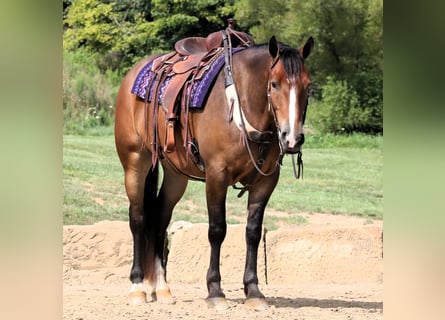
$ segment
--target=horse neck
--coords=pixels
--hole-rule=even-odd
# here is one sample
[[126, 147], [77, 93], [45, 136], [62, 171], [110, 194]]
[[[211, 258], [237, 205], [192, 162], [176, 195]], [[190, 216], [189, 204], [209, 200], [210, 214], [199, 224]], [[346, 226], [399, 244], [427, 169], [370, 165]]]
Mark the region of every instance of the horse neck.
[[[274, 127], [274, 123], [273, 116], [268, 107], [267, 89], [270, 70], [269, 66], [272, 60], [267, 49], [257, 48], [245, 50], [244, 55], [240, 57], [239, 63], [234, 65], [234, 71], [240, 68], [239, 76], [234, 83], [236, 83], [243, 110], [247, 118], [256, 129], [261, 131], [270, 130]], [[255, 52], [248, 52], [253, 49]]]

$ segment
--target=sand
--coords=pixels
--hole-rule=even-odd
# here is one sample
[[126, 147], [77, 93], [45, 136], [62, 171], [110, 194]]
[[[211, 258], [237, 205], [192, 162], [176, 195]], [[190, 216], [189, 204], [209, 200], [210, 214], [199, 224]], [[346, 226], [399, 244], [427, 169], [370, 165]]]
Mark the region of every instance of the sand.
[[127, 304], [127, 295], [131, 285], [128, 278], [132, 261], [132, 247], [131, 234], [127, 222], [113, 221], [104, 221], [88, 226], [63, 226], [63, 252], [64, 256], [63, 273], [63, 319], [72, 320], [121, 319], [350, 319], [383, 319], [383, 226], [381, 221], [370, 222], [362, 218], [338, 215], [306, 214], [309, 223], [303, 226], [282, 227], [273, 231], [263, 231], [265, 235], [260, 245], [258, 267], [260, 287], [269, 305], [268, 310], [254, 311], [244, 305], [244, 294], [242, 288], [242, 274], [244, 266], [244, 225], [229, 225], [227, 235], [221, 251], [221, 264], [222, 284], [230, 309], [223, 311], [208, 310], [205, 300], [207, 294], [205, 279], [209, 258], [209, 249], [206, 224], [176, 223], [169, 228], [169, 245], [170, 249], [167, 276], [176, 304], [166, 305], [154, 302], [136, 306]]

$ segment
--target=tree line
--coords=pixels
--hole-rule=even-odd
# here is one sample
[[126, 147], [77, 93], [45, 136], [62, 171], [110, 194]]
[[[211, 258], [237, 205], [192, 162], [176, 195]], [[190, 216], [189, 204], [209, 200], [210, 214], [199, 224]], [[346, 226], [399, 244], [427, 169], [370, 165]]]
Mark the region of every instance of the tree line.
[[[97, 124], [98, 114], [112, 116], [112, 100], [121, 78], [135, 62], [152, 53], [171, 51], [176, 41], [187, 36], [205, 36], [211, 32], [223, 29], [229, 17], [237, 19], [237, 29], [250, 33], [257, 43], [265, 43], [273, 35], [286, 44], [297, 47], [301, 46], [310, 35], [316, 42], [313, 53], [307, 62], [314, 83], [307, 120], [307, 125], [319, 132], [348, 133], [352, 132], [383, 133], [383, 0], [231, 0], [227, 1], [213, 0], [63, 0], [64, 93], [64, 114], [77, 114], [72, 108], [79, 108], [79, 101], [89, 104], [88, 108], [93, 124]], [[87, 77], [97, 77], [92, 83], [97, 83], [102, 76], [105, 82], [110, 87], [104, 91], [109, 93], [111, 100], [105, 102], [96, 100], [97, 93], [89, 87]], [[75, 79], [80, 72], [69, 74], [70, 70], [79, 71], [79, 67], [85, 75], [83, 80]], [[89, 97], [75, 97], [80, 88], [88, 93], [81, 93]]]

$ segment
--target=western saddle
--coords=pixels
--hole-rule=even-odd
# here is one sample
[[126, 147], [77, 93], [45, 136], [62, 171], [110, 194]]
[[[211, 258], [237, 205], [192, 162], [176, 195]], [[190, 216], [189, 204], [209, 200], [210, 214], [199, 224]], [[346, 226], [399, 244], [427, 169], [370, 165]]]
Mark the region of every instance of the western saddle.
[[[147, 86], [147, 92], [152, 88], [153, 114], [151, 126], [153, 133], [153, 140], [151, 144], [151, 149], [153, 156], [153, 166], [156, 162], [158, 157], [158, 141], [157, 114], [159, 107], [159, 101], [166, 116], [166, 130], [164, 147], [163, 151], [167, 153], [173, 152], [175, 147], [174, 128], [178, 119], [178, 114], [183, 114], [184, 128], [182, 133], [184, 138], [184, 146], [197, 166], [204, 172], [203, 164], [200, 158], [196, 143], [191, 135], [188, 125], [188, 115], [191, 89], [195, 80], [200, 80], [207, 69], [221, 54], [225, 54], [226, 69], [232, 67], [226, 65], [231, 63], [231, 49], [237, 47], [248, 47], [254, 44], [253, 38], [244, 32], [236, 31], [234, 27], [236, 19], [229, 19], [227, 29], [211, 33], [206, 37], [190, 37], [179, 40], [174, 45], [175, 51], [161, 56], [153, 60], [151, 70], [154, 74], [153, 80]], [[162, 101], [158, 100], [161, 86], [167, 78], [171, 78], [163, 89]], [[146, 119], [146, 138], [148, 129], [147, 116], [147, 94], [145, 111]]]

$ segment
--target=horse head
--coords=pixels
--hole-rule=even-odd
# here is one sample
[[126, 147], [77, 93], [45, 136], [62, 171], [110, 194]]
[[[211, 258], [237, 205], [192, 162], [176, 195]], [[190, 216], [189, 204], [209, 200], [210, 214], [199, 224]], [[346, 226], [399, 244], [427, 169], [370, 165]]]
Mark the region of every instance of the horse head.
[[272, 61], [268, 83], [268, 92], [269, 106], [272, 110], [278, 130], [280, 145], [283, 151], [287, 153], [295, 153], [299, 152], [304, 142], [304, 133], [303, 129], [308, 99], [309, 88], [311, 81], [308, 71], [305, 67], [304, 62], [311, 52], [315, 41], [310, 37], [302, 48], [297, 49], [278, 43], [274, 35], [269, 42], [269, 52], [272, 58]]

